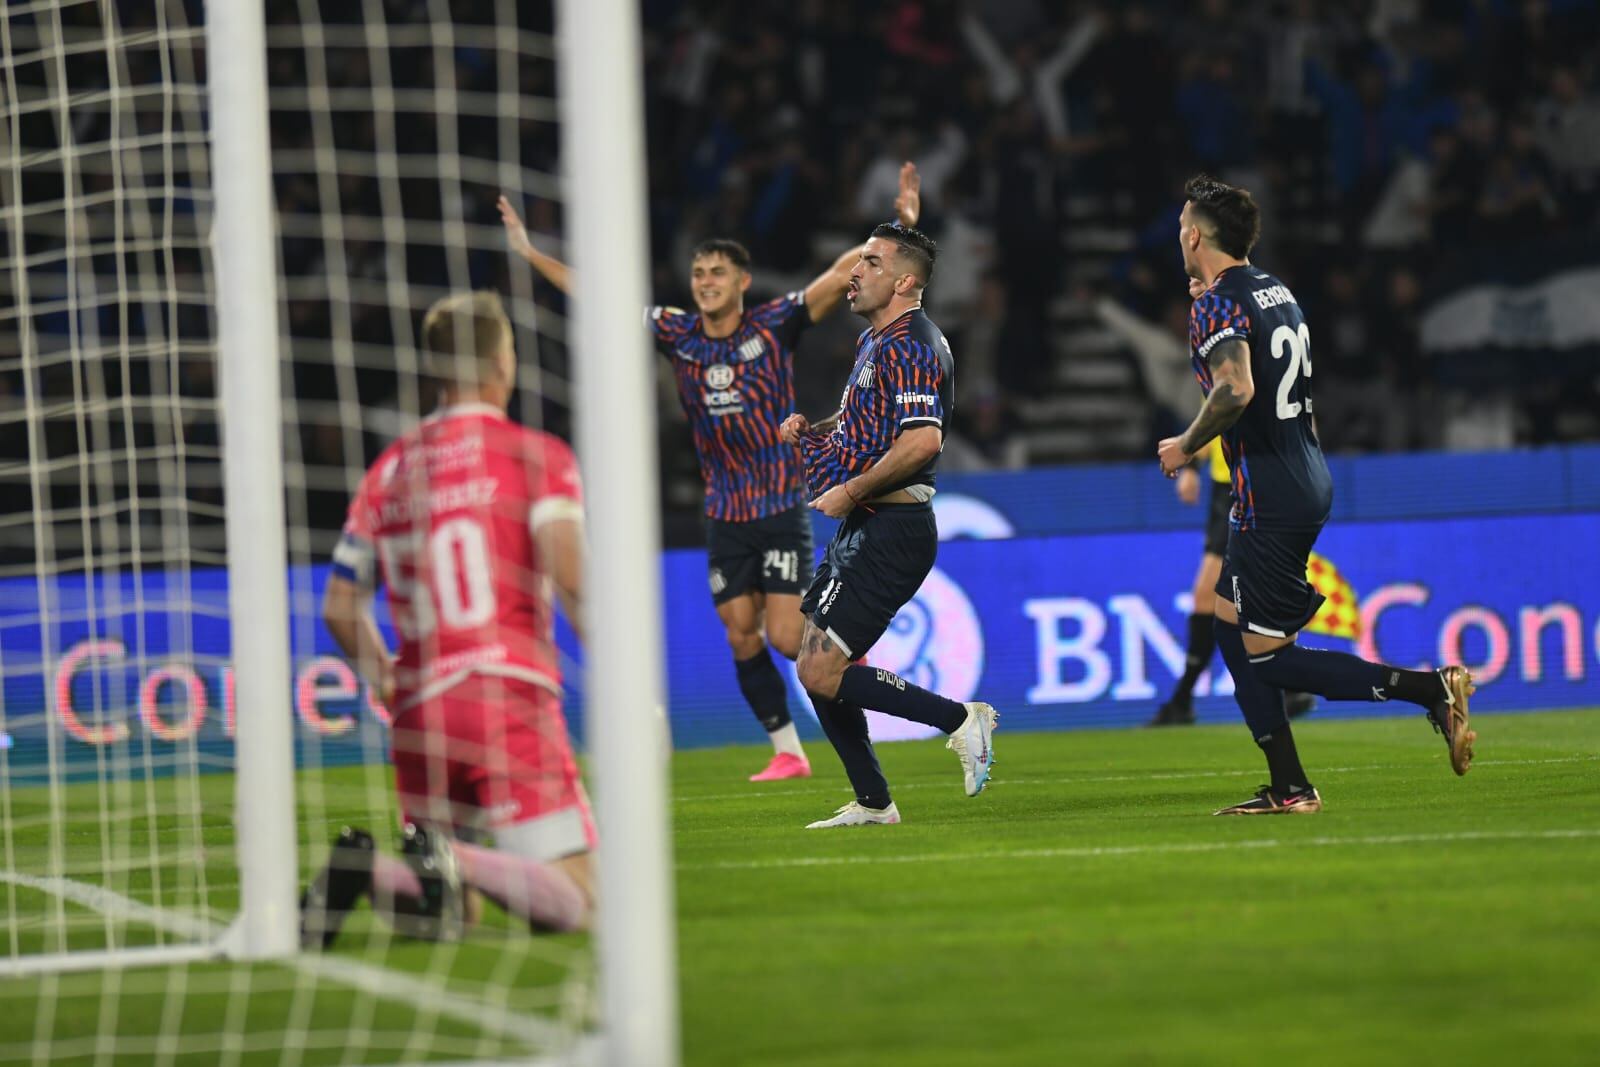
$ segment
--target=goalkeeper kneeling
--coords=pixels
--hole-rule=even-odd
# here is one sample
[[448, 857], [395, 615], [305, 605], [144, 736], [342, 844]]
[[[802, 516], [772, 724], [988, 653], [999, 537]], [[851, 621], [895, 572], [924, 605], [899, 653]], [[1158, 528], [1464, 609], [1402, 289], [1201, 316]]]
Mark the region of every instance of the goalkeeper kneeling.
[[[576, 461], [567, 445], [550, 435], [520, 427], [505, 414], [517, 370], [510, 324], [494, 293], [474, 292], [443, 298], [424, 317], [421, 340], [429, 377], [440, 385], [440, 407], [381, 454], [360, 483], [334, 555], [323, 604], [324, 622], [345, 655], [393, 711], [392, 754], [404, 828], [400, 856], [383, 854], [366, 831], [347, 827], [336, 839], [328, 866], [308, 887], [303, 902], [303, 939], [309, 947], [331, 945], [344, 918], [365, 895], [406, 934], [452, 939], [476, 916], [475, 890], [542, 932], [586, 929], [593, 902], [594, 821], [576, 768], [561, 706], [561, 673], [553, 631], [552, 589], [570, 623], [579, 626], [584, 547], [582, 497]], [[373, 615], [373, 595], [381, 580], [401, 647], [391, 655]]]

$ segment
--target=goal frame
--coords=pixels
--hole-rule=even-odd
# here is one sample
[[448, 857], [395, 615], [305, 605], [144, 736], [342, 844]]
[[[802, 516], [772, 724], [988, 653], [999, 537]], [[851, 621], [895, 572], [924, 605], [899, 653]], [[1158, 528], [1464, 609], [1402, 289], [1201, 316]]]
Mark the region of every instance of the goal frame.
[[[629, 0], [556, 0], [559, 96], [569, 243], [574, 250], [577, 449], [588, 485], [586, 708], [602, 844], [597, 852], [599, 901], [596, 936], [601, 1001], [600, 1034], [583, 1055], [616, 1065], [675, 1067], [680, 1058], [668, 777], [670, 738], [665, 714], [654, 382], [640, 312], [648, 301], [648, 253], [639, 14]], [[235, 857], [242, 892], [233, 925], [162, 912], [86, 885], [95, 907], [119, 909], [174, 936], [163, 945], [25, 956], [0, 963], [3, 977], [220, 959], [299, 962], [298, 847], [285, 489], [285, 437], [277, 214], [270, 143], [264, 0], [207, 0], [204, 9], [212, 214], [207, 243], [213, 270], [231, 647], [235, 684]], [[66, 896], [61, 880], [7, 872], [3, 881]]]
[[673, 1066], [679, 1057], [673, 876], [669, 833], [668, 736], [664, 707], [654, 379], [641, 318], [648, 301], [648, 262], [639, 11], [630, 0], [558, 0], [557, 45], [569, 244], [576, 276], [574, 307], [578, 453], [587, 479], [589, 619], [585, 650], [588, 735], [593, 753], [600, 827], [598, 945], [605, 1060], [620, 1067]]

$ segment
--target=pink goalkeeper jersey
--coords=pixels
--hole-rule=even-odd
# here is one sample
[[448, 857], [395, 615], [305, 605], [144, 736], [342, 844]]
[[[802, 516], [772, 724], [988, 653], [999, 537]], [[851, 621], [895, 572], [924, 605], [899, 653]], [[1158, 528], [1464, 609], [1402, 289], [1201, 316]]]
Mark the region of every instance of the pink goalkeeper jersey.
[[520, 427], [490, 405], [468, 404], [441, 410], [386, 449], [365, 475], [351, 505], [334, 558], [332, 572], [372, 589], [381, 580], [387, 587], [392, 619], [401, 643], [397, 663], [396, 711], [401, 711], [477, 673], [522, 678], [561, 693], [561, 675], [553, 631], [552, 586], [533, 534], [544, 522], [581, 517], [581, 488], [576, 462], [569, 447], [554, 436]]

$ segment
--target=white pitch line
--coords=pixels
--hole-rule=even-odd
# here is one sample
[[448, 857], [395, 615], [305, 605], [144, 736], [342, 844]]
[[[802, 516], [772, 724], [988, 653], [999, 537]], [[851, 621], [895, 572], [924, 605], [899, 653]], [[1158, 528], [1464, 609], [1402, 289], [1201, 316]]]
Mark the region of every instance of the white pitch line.
[[[1225, 770], [1164, 773], [1149, 773], [1097, 776], [1071, 776], [1021, 779], [991, 778], [990, 785], [1052, 785], [1133, 781], [1156, 781], [1225, 778], [1255, 778], [1259, 772]], [[680, 801], [723, 801], [759, 797], [803, 796], [837, 792], [836, 788], [812, 785], [788, 789], [760, 789], [734, 793], [702, 794], [677, 793], [673, 799]], [[1524, 766], [1600, 762], [1600, 754], [1589, 755], [1517, 760], [1474, 760], [1473, 767], [1500, 766]], [[1317, 775], [1393, 770], [1418, 769], [1425, 765], [1414, 763], [1392, 763], [1323, 768], [1317, 770]], [[894, 785], [894, 791], [927, 788], [948, 788], [948, 783], [923, 781]]]
[[199, 941], [212, 940], [220, 935], [223, 927], [202, 917], [159, 908], [136, 900], [106, 888], [64, 878], [38, 876], [16, 871], [0, 871], [0, 881], [48, 894], [104, 915], [157, 928], [186, 940]]
[[[894, 854], [873, 853], [838, 856], [821, 856], [679, 865], [679, 870], [753, 870], [861, 865], [966, 862], [1000, 859], [1049, 859], [1115, 857], [1134, 855], [1222, 852], [1301, 847], [1375, 846], [1507, 840], [1546, 840], [1600, 838], [1600, 828], [1588, 827], [1539, 831], [1471, 831], [1430, 834], [1410, 834], [1289, 839], [1272, 838], [1231, 841], [1174, 842], [1147, 845], [1009, 849], [940, 853]], [[875, 837], [871, 831], [857, 831]]]
[[[283, 964], [309, 976], [330, 980], [382, 998], [404, 1002], [417, 1011], [443, 1016], [498, 1036], [514, 1039], [538, 1048], [552, 1048], [571, 1043], [574, 1036], [546, 1020], [475, 1000], [413, 975], [342, 957], [306, 954], [268, 962]], [[152, 906], [106, 888], [64, 878], [37, 876], [21, 872], [0, 871], [0, 881], [50, 894], [106, 916], [157, 928], [195, 943], [195, 949], [211, 949], [219, 962], [223, 959], [222, 941], [228, 928], [207, 918]], [[174, 961], [141, 959], [135, 950], [119, 962], [152, 964]], [[110, 966], [119, 963], [118, 953], [95, 953], [96, 960]], [[0, 978], [9, 977], [5, 962], [0, 962]], [[55, 957], [70, 964], [73, 953]], [[28, 966], [28, 956], [14, 961]]]
[[448, 991], [438, 984], [404, 973], [370, 965], [344, 957], [304, 955], [284, 962], [302, 973], [334, 981], [381, 998], [404, 1001], [417, 1010], [448, 1017], [481, 1030], [516, 1039], [538, 1048], [550, 1048], [570, 1041], [572, 1036], [550, 1022]]

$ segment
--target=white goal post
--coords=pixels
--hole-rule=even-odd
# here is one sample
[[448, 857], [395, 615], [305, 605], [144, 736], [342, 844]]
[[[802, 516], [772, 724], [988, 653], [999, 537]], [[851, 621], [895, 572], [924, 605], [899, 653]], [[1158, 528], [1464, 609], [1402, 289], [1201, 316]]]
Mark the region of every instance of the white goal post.
[[561, 76], [571, 243], [577, 282], [575, 314], [578, 347], [579, 445], [588, 478], [591, 616], [587, 654], [594, 746], [601, 817], [600, 893], [607, 909], [599, 931], [601, 987], [607, 1025], [608, 1061], [618, 1066], [675, 1063], [678, 1048], [674, 919], [663, 687], [654, 383], [640, 319], [628, 311], [648, 304], [641, 68], [637, 6], [632, 0], [561, 0]]
[[[18, 0], [0, 12], [0, 494], [33, 507], [0, 515], [0, 890], [10, 921], [0, 983], [0, 1059], [258, 1063], [288, 1048], [307, 1067], [363, 1050], [364, 1061], [573, 1062], [676, 1067], [679, 1044], [653, 372], [641, 322], [649, 273], [639, 9], [627, 0]], [[395, 857], [399, 808], [385, 756], [393, 718], [361, 677], [331, 651], [319, 604], [344, 507], [376, 451], [429, 413], [415, 330], [424, 310], [447, 292], [500, 288], [518, 340], [519, 390], [511, 414], [535, 429], [573, 419], [590, 536], [582, 651], [562, 632], [563, 673], [580, 703], [599, 833], [596, 932], [543, 936], [500, 911], [458, 941], [416, 942], [362, 908], [329, 952], [302, 950], [298, 898], [343, 825], [362, 825]], [[493, 204], [498, 192], [541, 212], [535, 239], [560, 246], [577, 279], [569, 313], [507, 250]]]
[[277, 274], [268, 119], [265, 30], [262, 0], [208, 0], [206, 35], [209, 56], [229, 59], [209, 64], [214, 212], [212, 233], [226, 510], [229, 607], [238, 708], [235, 815], [241, 884], [240, 911], [228, 949], [240, 960], [289, 956], [299, 950], [294, 765], [289, 684], [291, 673], [287, 596], [283, 461]]

